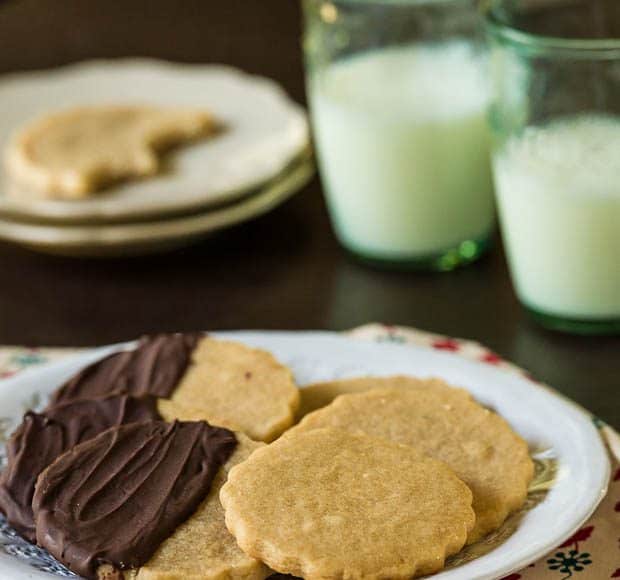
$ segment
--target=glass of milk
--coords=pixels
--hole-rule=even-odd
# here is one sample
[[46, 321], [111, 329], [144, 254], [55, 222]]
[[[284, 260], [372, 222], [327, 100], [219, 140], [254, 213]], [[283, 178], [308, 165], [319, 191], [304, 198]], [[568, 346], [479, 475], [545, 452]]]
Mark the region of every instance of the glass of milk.
[[490, 140], [485, 117], [488, 100], [485, 53], [479, 29], [480, 20], [475, 0], [305, 0], [305, 47], [308, 95], [320, 172], [334, 229], [343, 246], [365, 261], [399, 267], [448, 270], [476, 259], [487, 247], [494, 228], [494, 207], [490, 161]]
[[494, 140], [493, 161], [498, 209], [513, 282], [520, 301], [537, 320], [551, 328], [581, 333], [620, 333], [620, 13], [619, 0], [492, 0], [486, 10], [486, 22], [491, 49], [493, 88], [491, 119]]

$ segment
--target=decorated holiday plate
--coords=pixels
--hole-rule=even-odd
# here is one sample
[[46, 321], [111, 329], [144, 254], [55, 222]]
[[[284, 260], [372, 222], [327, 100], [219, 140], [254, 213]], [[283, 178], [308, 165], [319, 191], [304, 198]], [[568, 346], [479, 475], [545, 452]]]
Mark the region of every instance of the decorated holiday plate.
[[[364, 375], [382, 375], [407, 374], [422, 377], [438, 377], [469, 390], [479, 402], [501, 414], [527, 442], [536, 465], [536, 473], [523, 509], [509, 518], [500, 529], [449, 559], [445, 570], [432, 577], [441, 580], [497, 580], [529, 565], [571, 536], [591, 515], [605, 494], [610, 468], [605, 448], [589, 416], [579, 407], [525, 378], [484, 363], [468, 360], [452, 353], [436, 351], [420, 346], [369, 342], [324, 332], [226, 332], [213, 335], [268, 350], [292, 369], [301, 388], [313, 382]], [[82, 352], [70, 358], [22, 373], [0, 383], [0, 424], [4, 440], [19, 422], [25, 409], [42, 406], [51, 392], [84, 366], [127, 345], [117, 345]], [[0, 519], [0, 578], [41, 580], [73, 576], [45, 552], [25, 542]]]
[[90, 61], [51, 70], [20, 73], [0, 77], [0, 154], [4, 149], [12, 133], [34, 119], [46, 114], [82, 106], [103, 105], [147, 105], [205, 110], [213, 115], [221, 128], [213, 137], [180, 148], [167, 156], [165, 172], [152, 178], [119, 184], [85, 199], [76, 201], [41, 199], [11, 180], [5, 169], [0, 167], [0, 214], [35, 220], [85, 223], [136, 220], [212, 207], [241, 197], [276, 176], [308, 145], [309, 135], [305, 111], [290, 99], [279, 85], [270, 79], [249, 75], [232, 67], [217, 65], [191, 65], [144, 59], [122, 59], [106, 61]]

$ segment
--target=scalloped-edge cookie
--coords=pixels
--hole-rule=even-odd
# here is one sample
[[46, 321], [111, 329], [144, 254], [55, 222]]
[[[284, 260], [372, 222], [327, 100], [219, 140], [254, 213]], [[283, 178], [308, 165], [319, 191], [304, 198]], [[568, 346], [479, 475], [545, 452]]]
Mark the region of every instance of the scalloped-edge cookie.
[[170, 148], [214, 133], [216, 124], [211, 114], [205, 111], [177, 108], [166, 108], [143, 105], [98, 105], [78, 107], [45, 115], [29, 123], [15, 133], [8, 145], [5, 155], [5, 163], [10, 176], [17, 182], [43, 197], [65, 199], [85, 198], [103, 187], [120, 180], [152, 176], [161, 170], [160, 153]]
[[431, 457], [445, 462], [473, 491], [473, 507], [476, 514], [476, 525], [469, 535], [468, 543], [472, 543], [499, 527], [510, 514], [522, 506], [526, 498], [528, 486], [533, 476], [533, 463], [529, 455], [527, 443], [497, 414], [483, 407], [470, 397], [464, 396], [461, 389], [440, 388], [436, 389], [381, 389], [339, 396], [331, 404], [308, 415], [296, 426], [287, 433], [286, 437], [302, 432], [328, 427], [380, 437], [412, 446]]
[[[395, 376], [379, 377], [365, 376], [311, 384], [300, 389], [300, 405], [297, 415], [297, 420], [301, 420], [304, 416], [329, 404], [339, 395], [359, 393], [378, 388], [400, 388], [404, 389], [419, 388], [450, 389], [455, 392], [455, 388], [450, 386], [442, 380], [437, 378], [421, 378], [404, 375], [393, 375]], [[461, 389], [462, 395], [471, 398], [469, 391]]]
[[426, 457], [409, 446], [363, 435], [330, 429], [320, 429], [281, 438], [276, 442], [255, 452], [248, 460], [232, 469], [220, 493], [227, 526], [244, 552], [263, 561], [276, 571], [302, 577], [307, 580], [348, 579], [405, 579], [435, 572], [443, 567], [445, 558], [461, 549], [474, 522], [471, 491], [444, 463]]

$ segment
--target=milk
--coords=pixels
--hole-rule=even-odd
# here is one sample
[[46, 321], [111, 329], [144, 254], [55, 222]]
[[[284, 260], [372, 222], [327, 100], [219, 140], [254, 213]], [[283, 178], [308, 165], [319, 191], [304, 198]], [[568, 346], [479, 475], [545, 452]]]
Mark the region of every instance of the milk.
[[500, 216], [514, 282], [520, 299], [535, 310], [562, 317], [581, 319], [607, 319], [620, 318], [620, 118], [600, 116], [576, 116], [538, 128], [528, 128], [520, 138], [512, 139], [495, 158], [496, 185]]
[[458, 246], [462, 241], [484, 239], [494, 227], [494, 210], [485, 113], [487, 94], [480, 61], [468, 43], [455, 41], [436, 45], [411, 45], [372, 51], [337, 62], [309, 79], [309, 95], [319, 162], [327, 200], [337, 233], [345, 245], [367, 256], [397, 260], [423, 258]]

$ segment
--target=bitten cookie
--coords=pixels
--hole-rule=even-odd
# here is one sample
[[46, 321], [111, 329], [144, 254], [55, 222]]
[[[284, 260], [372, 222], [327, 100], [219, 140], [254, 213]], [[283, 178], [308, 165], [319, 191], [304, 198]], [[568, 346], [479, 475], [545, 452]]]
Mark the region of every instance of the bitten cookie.
[[363, 435], [356, 435], [332, 429], [320, 429], [285, 437], [257, 451], [245, 462], [232, 469], [220, 495], [225, 510], [226, 524], [245, 553], [263, 561], [275, 570], [312, 580], [333, 579], [402, 579], [433, 573], [443, 567], [445, 557], [461, 549], [474, 522], [471, 492], [444, 463], [425, 457], [411, 447]]
[[169, 148], [214, 133], [216, 125], [212, 116], [207, 112], [135, 105], [111, 106], [106, 105], [75, 108], [45, 116], [30, 123], [14, 135], [8, 146], [5, 156], [5, 163], [12, 178], [43, 197], [71, 199], [84, 198], [101, 188], [119, 180], [155, 175], [161, 168], [159, 154]]
[[165, 420], [203, 420], [240, 430], [255, 440], [272, 441], [293, 423], [295, 413], [299, 405], [299, 390], [295, 385], [291, 371], [279, 362], [267, 351], [252, 348], [236, 342], [216, 340], [201, 333], [178, 333], [147, 336], [141, 339], [136, 348], [111, 355], [84, 369], [59, 389], [52, 397], [51, 405], [74, 400], [99, 397], [112, 393], [123, 393], [137, 396], [148, 394], [163, 399], [158, 409]]
[[[300, 389], [300, 407], [297, 413], [297, 419], [299, 420], [309, 413], [328, 405], [339, 395], [359, 393], [378, 388], [394, 388], [411, 389], [426, 388], [439, 389], [446, 388], [456, 391], [439, 378], [420, 378], [402, 375], [385, 377], [361, 377], [311, 384]], [[463, 396], [471, 398], [470, 394], [462, 389]]]
[[152, 558], [136, 572], [135, 580], [263, 580], [273, 573], [262, 562], [247, 555], [239, 548], [234, 538], [226, 528], [224, 520], [224, 511], [219, 498], [220, 489], [225, 482], [231, 469], [236, 465], [244, 461], [257, 449], [264, 445], [237, 433], [238, 445], [234, 453], [221, 469], [213, 482], [209, 495], [188, 521], [180, 525], [170, 537], [164, 541]]
[[529, 483], [533, 475], [533, 462], [529, 456], [527, 443], [513, 431], [505, 420], [464, 395], [461, 389], [384, 389], [339, 396], [331, 404], [308, 415], [285, 436], [320, 428], [329, 427], [375, 436], [410, 445], [431, 457], [445, 462], [472, 490], [476, 523], [468, 538], [468, 543], [474, 542], [500, 526], [509, 514], [520, 508], [525, 500]]

